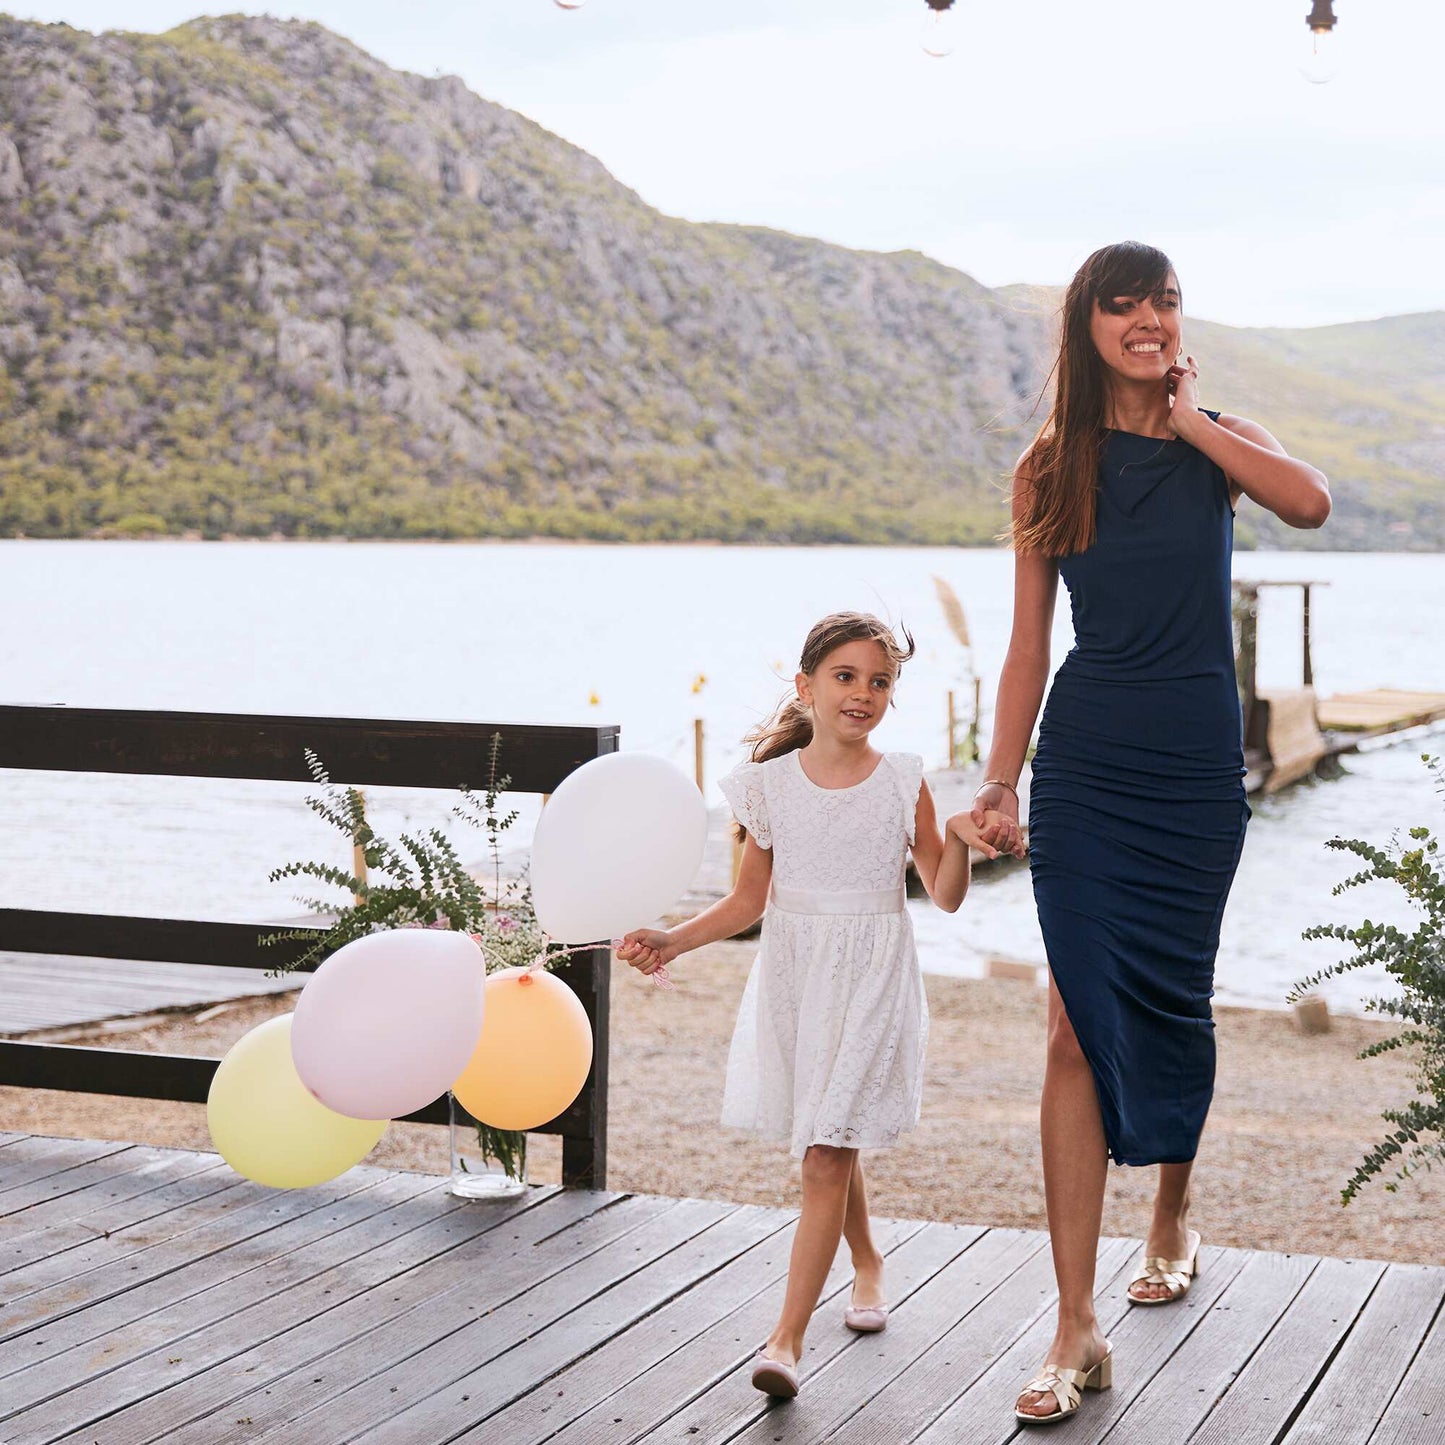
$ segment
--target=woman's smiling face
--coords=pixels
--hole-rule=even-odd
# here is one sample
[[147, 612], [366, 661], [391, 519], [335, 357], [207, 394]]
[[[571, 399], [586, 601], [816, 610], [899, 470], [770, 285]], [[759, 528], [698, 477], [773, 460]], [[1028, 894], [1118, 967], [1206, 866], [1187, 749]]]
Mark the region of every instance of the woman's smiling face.
[[1182, 324], [1180, 295], [1177, 279], [1171, 270], [1160, 289], [1151, 295], [1107, 296], [1095, 300], [1090, 325], [1091, 340], [1105, 364], [1121, 378], [1136, 381], [1163, 381], [1182, 350]]

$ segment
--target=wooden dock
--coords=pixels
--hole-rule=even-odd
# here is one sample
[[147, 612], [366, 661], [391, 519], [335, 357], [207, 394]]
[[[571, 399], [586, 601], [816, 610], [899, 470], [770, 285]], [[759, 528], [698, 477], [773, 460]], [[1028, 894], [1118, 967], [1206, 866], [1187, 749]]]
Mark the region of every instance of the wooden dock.
[[1319, 702], [1317, 713], [1320, 727], [1326, 731], [1346, 732], [1372, 737], [1428, 725], [1445, 719], [1445, 694], [1380, 688], [1361, 692], [1336, 694]]
[[[773, 1405], [749, 1386], [744, 1367], [776, 1316], [789, 1259], [791, 1212], [719, 1202], [537, 1187], [508, 1205], [462, 1204], [434, 1177], [361, 1167], [318, 1189], [278, 1193], [238, 1179], [211, 1154], [0, 1134], [0, 1437], [9, 1445], [232, 1445], [259, 1440], [312, 1445], [436, 1445], [450, 1441], [591, 1445], [847, 1442], [993, 1445], [1034, 1436], [1016, 1428], [1010, 1404], [1040, 1362], [1051, 1331], [1052, 1274], [1044, 1235], [1016, 1230], [892, 1220], [880, 1225], [894, 1310], [885, 1334], [854, 1337], [840, 1322], [849, 1271], [835, 1266], [810, 1336], [801, 1396]], [[1185, 1301], [1163, 1309], [1130, 1309], [1121, 1296], [1138, 1252], [1135, 1241], [1105, 1240], [1100, 1251], [1100, 1316], [1116, 1350], [1115, 1384], [1049, 1438], [1126, 1445], [1424, 1445], [1441, 1440], [1445, 1409], [1445, 1269], [1205, 1248], [1202, 1274]]]
[[166, 962], [139, 962], [83, 957], [11, 953], [0, 954], [0, 1037], [128, 1018], [257, 995], [292, 991], [300, 986], [300, 978], [271, 978], [259, 969], [218, 967]]

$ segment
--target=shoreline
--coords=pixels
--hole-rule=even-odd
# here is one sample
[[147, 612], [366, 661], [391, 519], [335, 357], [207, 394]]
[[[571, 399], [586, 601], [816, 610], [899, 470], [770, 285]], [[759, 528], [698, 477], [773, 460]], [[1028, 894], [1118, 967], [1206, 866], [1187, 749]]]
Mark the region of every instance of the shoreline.
[[[1210, 1245], [1445, 1264], [1445, 1176], [1423, 1172], [1393, 1195], [1376, 1181], [1346, 1210], [1338, 1192], [1362, 1156], [1386, 1130], [1380, 1111], [1414, 1096], [1414, 1065], [1399, 1054], [1357, 1061], [1358, 1050], [1392, 1031], [1380, 1021], [1337, 1015], [1331, 1033], [1306, 1037], [1286, 1013], [1224, 1005], [1216, 1010], [1219, 1067], [1214, 1105], [1201, 1147], [1191, 1220]], [[865, 1156], [874, 1214], [1031, 1229], [1046, 1228], [1037, 1134], [1037, 1113], [1044, 1054], [1045, 991], [1012, 981], [924, 975], [932, 1017], [921, 1124], [894, 1149]], [[610, 1014], [609, 1189], [793, 1207], [800, 1201], [796, 1160], [717, 1123], [728, 1044], [755, 945], [729, 941], [700, 950], [673, 972], [679, 987], [661, 991], [622, 964], [614, 967]], [[0, 1087], [5, 1127], [24, 1131], [208, 1150], [204, 1106]], [[233, 1004], [138, 1022], [132, 1030], [97, 1025], [53, 1032], [71, 1042], [218, 1056], [255, 1023], [295, 1006], [292, 995]], [[1141, 1237], [1147, 1228], [1155, 1170], [1112, 1167], [1104, 1219], [1104, 1234]], [[447, 1170], [447, 1131], [433, 1126], [393, 1125], [370, 1159], [377, 1164], [440, 1174]], [[561, 1141], [535, 1134], [529, 1139], [529, 1175], [536, 1183], [557, 1181]]]
[[[502, 546], [524, 548], [544, 546], [607, 549], [641, 548], [668, 549], [805, 550], [809, 552], [875, 550], [1008, 553], [1010, 549], [998, 542], [856, 541], [732, 541], [716, 538], [670, 539], [619, 539], [562, 537], [543, 534], [520, 537], [475, 536], [469, 537], [375, 537], [346, 535], [303, 537], [224, 534], [213, 538], [192, 531], [184, 534], [148, 534], [133, 536], [94, 533], [68, 537], [36, 537], [23, 534], [0, 537], [0, 542], [67, 544], [77, 543], [178, 544], [262, 544], [399, 547], [412, 546]], [[1436, 547], [1331, 549], [1306, 546], [1260, 548], [1238, 543], [1231, 549], [1235, 555], [1274, 555], [1294, 557], [1412, 557], [1441, 555]]]

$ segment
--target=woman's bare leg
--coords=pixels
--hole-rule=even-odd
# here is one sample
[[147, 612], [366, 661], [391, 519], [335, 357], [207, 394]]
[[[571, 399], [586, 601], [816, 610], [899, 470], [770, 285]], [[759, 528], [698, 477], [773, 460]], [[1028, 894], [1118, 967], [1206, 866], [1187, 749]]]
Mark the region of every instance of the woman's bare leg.
[[781, 1316], [764, 1348], [770, 1358], [795, 1366], [801, 1357], [804, 1336], [842, 1238], [857, 1150], [814, 1145], [807, 1149], [802, 1164], [803, 1201], [792, 1250], [786, 1293]]
[[[1091, 1368], [1108, 1348], [1094, 1312], [1095, 1269], [1109, 1159], [1094, 1081], [1052, 978], [1049, 983], [1048, 1044], [1041, 1108], [1041, 1133], [1047, 1214], [1059, 1299], [1056, 1333], [1046, 1356], [1047, 1361], [1066, 1368]], [[1049, 1415], [1058, 1408], [1052, 1393], [1025, 1393], [1017, 1404], [1026, 1413]]]

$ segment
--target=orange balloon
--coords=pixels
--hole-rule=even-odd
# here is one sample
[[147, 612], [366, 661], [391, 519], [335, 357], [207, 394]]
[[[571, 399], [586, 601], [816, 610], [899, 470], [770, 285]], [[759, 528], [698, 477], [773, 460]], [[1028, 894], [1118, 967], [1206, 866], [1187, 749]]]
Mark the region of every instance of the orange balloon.
[[453, 1085], [452, 1093], [475, 1118], [497, 1129], [530, 1130], [557, 1117], [576, 1099], [586, 1080], [592, 1062], [593, 1042], [591, 1024], [579, 999], [566, 984], [546, 972], [513, 968], [495, 972], [486, 978], [484, 1020], [478, 1044], [465, 1070]]

